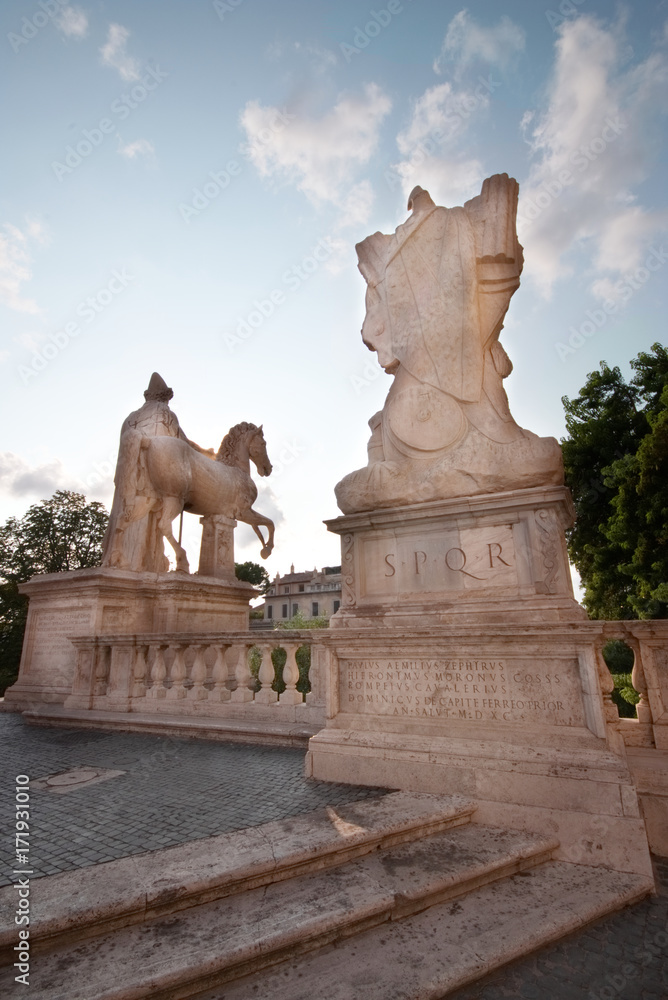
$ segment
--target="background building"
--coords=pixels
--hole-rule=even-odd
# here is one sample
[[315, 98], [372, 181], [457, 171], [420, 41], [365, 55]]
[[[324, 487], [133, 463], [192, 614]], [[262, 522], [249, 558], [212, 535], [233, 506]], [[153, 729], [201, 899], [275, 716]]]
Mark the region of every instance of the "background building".
[[296, 573], [292, 565], [289, 573], [282, 576], [277, 573], [266, 595], [264, 604], [257, 609], [262, 611], [264, 620], [281, 620], [290, 618], [299, 613], [308, 618], [333, 615], [339, 609], [341, 600], [341, 567], [337, 566]]

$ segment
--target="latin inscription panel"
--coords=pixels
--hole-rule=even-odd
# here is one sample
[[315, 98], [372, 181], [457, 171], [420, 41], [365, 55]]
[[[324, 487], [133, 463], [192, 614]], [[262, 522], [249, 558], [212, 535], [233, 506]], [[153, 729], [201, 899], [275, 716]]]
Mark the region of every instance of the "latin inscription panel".
[[527, 658], [474, 658], [454, 656], [450, 658], [428, 659], [339, 659], [341, 712], [407, 719], [477, 721], [585, 726], [580, 680], [576, 660], [543, 662]]
[[518, 575], [514, 533], [511, 526], [505, 524], [497, 526], [452, 529], [418, 533], [372, 535], [359, 539], [359, 557], [362, 586], [361, 596], [369, 598], [406, 594], [435, 595], [450, 591], [472, 591], [493, 588], [517, 588]]
[[86, 635], [91, 631], [93, 611], [90, 607], [58, 610], [37, 610], [30, 624], [33, 640], [29, 671], [30, 675], [40, 675], [53, 681], [71, 682], [73, 674], [75, 651], [67, 636]]

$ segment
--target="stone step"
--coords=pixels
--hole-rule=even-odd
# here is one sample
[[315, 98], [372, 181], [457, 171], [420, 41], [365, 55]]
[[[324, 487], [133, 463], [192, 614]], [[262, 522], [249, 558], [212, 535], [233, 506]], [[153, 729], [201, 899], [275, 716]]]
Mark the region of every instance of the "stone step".
[[[30, 942], [35, 952], [64, 940], [70, 943], [254, 888], [345, 863], [373, 851], [468, 823], [476, 805], [465, 797], [397, 792], [336, 806], [262, 825], [116, 861], [31, 881]], [[10, 886], [0, 889], [0, 965], [12, 961], [17, 930], [14, 920], [16, 890]]]
[[[554, 861], [481, 888], [453, 902], [444, 903], [396, 922], [392, 921], [299, 958], [292, 956], [280, 965], [198, 995], [198, 1000], [310, 1000], [327, 995], [327, 1000], [442, 1000], [456, 989], [476, 981], [499, 968], [588, 925], [599, 918], [634, 903], [651, 892], [651, 882], [643, 876]], [[176, 998], [183, 994], [174, 993], [164, 995]]]
[[554, 840], [517, 832], [469, 825], [379, 850], [338, 867], [257, 888], [78, 944], [69, 945], [38, 956], [29, 982], [40, 1000], [131, 1000], [149, 995], [159, 1000], [185, 998], [380, 925], [387, 929], [394, 921], [472, 891], [487, 883], [545, 862], [557, 846]]

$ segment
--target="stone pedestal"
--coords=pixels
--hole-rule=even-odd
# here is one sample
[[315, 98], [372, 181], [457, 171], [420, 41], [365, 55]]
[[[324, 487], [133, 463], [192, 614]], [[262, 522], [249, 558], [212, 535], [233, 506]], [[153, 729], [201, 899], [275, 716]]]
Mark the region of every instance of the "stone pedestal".
[[429, 626], [454, 622], [550, 621], [579, 620], [587, 616], [573, 596], [564, 532], [573, 522], [574, 510], [567, 488], [553, 486], [382, 509], [340, 517], [326, 522], [328, 529], [341, 535], [342, 607], [332, 620], [332, 627]]
[[198, 573], [203, 576], [232, 581], [236, 580], [234, 561], [234, 530], [238, 521], [223, 515], [212, 515], [199, 519], [202, 526], [202, 536], [199, 561]]
[[30, 599], [19, 679], [5, 694], [6, 704], [19, 710], [31, 709], [44, 704], [62, 704], [72, 691], [75, 663], [75, 650], [69, 639], [75, 636], [108, 634], [221, 632], [225, 630], [242, 631], [249, 628], [249, 602], [256, 593], [250, 584], [235, 579], [231, 581], [179, 573], [152, 574], [102, 568], [95, 568], [67, 573], [36, 576], [20, 588]]
[[573, 595], [564, 532], [574, 521], [570, 493], [562, 486], [548, 486], [350, 514], [326, 523], [342, 537], [343, 604], [323, 642], [327, 649], [327, 727], [310, 740], [307, 766], [313, 778], [443, 794], [462, 793], [477, 801], [474, 821], [557, 836], [562, 860], [652, 875], [647, 839], [626, 757], [617, 711], [611, 699], [612, 680], [601, 654], [606, 623], [590, 622]]

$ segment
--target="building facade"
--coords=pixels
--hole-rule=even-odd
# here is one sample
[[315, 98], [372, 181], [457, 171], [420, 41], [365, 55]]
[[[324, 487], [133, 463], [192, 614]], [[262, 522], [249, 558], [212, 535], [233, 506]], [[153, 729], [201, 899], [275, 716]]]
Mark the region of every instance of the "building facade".
[[266, 595], [264, 603], [257, 609], [263, 611], [263, 620], [278, 621], [288, 619], [299, 613], [306, 618], [325, 616], [329, 617], [338, 611], [341, 603], [341, 566], [324, 567], [320, 570], [315, 569], [305, 572], [295, 572], [293, 564], [289, 573], [282, 576], [277, 573]]

